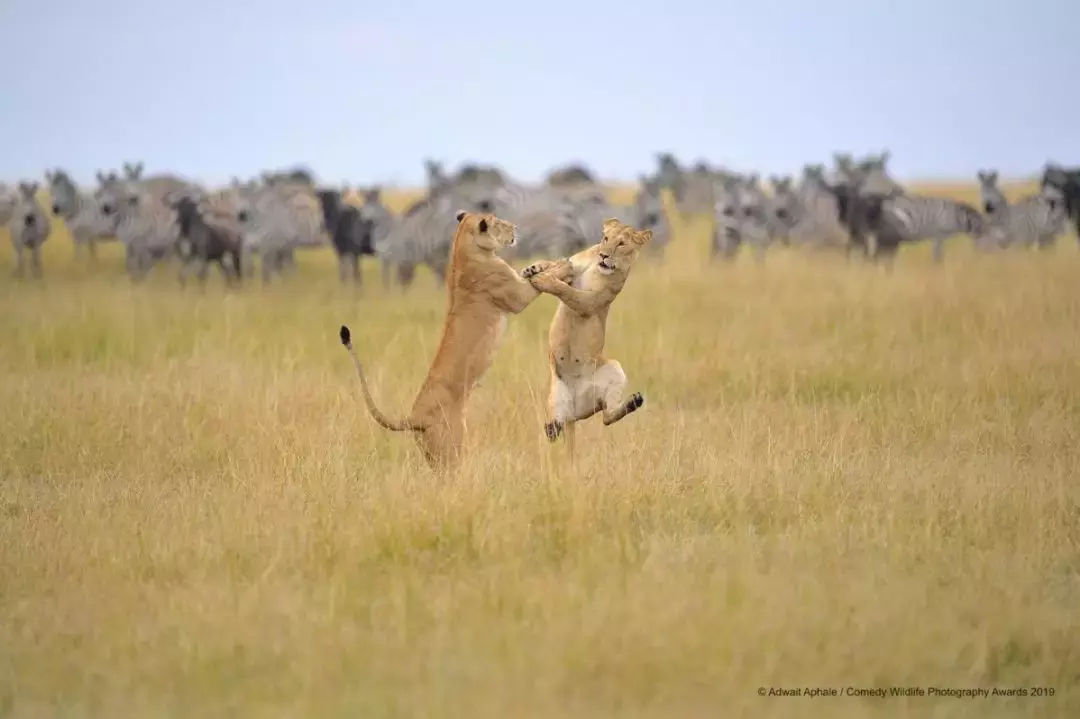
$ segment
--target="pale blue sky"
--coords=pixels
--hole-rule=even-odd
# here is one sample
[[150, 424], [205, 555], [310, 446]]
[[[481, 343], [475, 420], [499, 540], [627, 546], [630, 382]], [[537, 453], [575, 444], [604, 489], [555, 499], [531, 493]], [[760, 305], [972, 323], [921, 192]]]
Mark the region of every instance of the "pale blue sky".
[[700, 157], [736, 169], [791, 173], [808, 161], [827, 161], [835, 149], [861, 153], [889, 148], [894, 173], [904, 179], [970, 177], [980, 167], [995, 167], [1008, 177], [1035, 174], [1047, 159], [1080, 165], [1080, 92], [1065, 73], [1080, 67], [1080, 3], [1073, 0], [982, 1], [974, 0], [838, 0], [647, 3], [552, 0], [534, 3], [307, 0], [143, 2], [114, 0], [0, 0], [4, 82], [0, 96], [0, 178], [41, 177], [46, 167], [63, 166], [82, 182], [126, 160], [144, 160], [148, 171], [170, 170], [212, 183], [274, 167], [306, 162], [323, 181], [420, 183], [423, 157], [441, 159], [451, 168], [469, 159], [498, 163], [519, 179], [537, 179], [552, 166], [580, 159], [607, 178], [629, 178], [654, 167], [654, 152], [668, 150], [685, 163]]

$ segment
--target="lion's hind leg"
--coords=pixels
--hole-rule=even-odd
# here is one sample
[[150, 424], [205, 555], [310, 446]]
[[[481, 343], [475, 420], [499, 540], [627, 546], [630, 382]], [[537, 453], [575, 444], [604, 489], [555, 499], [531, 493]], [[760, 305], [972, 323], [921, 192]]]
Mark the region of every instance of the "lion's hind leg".
[[572, 390], [567, 383], [552, 372], [548, 404], [549, 418], [544, 427], [545, 434], [549, 441], [553, 442], [561, 436], [566, 425], [574, 420], [574, 398]]
[[609, 360], [598, 368], [593, 378], [593, 385], [600, 397], [600, 403], [603, 414], [603, 422], [605, 426], [613, 424], [641, 407], [644, 401], [643, 396], [639, 393], [635, 393], [625, 402], [623, 398], [627, 384], [627, 378], [619, 362], [615, 360]]

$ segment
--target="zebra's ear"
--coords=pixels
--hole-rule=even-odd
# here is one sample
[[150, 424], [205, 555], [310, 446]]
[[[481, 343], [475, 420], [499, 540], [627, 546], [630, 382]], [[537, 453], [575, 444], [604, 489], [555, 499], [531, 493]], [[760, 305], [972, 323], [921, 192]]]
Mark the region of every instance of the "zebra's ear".
[[459, 225], [467, 214], [468, 213], [464, 210], [459, 210], [456, 214], [456, 219]]

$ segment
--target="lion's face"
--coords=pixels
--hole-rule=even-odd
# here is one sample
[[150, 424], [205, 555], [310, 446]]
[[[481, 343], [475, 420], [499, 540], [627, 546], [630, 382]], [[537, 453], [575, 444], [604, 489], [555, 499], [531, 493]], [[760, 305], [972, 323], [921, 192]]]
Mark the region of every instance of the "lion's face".
[[470, 213], [463, 210], [457, 213], [458, 226], [464, 226], [467, 236], [473, 239], [475, 245], [481, 249], [494, 252], [502, 248], [514, 246], [518, 238], [516, 225], [489, 213]]
[[603, 235], [600, 243], [598, 268], [601, 274], [610, 275], [616, 272], [627, 273], [636, 261], [640, 250], [651, 240], [653, 235], [651, 230], [639, 230], [616, 219], [606, 219], [603, 224]]

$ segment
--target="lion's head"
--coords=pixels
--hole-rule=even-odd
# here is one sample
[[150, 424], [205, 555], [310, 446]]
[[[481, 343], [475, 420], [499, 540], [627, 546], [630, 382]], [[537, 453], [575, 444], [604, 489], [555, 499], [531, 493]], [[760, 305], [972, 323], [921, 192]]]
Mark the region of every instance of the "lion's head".
[[515, 246], [518, 238], [516, 225], [489, 213], [471, 213], [464, 210], [459, 210], [456, 215], [459, 226], [455, 238], [456, 246], [463, 240], [480, 249], [493, 252], [505, 247]]
[[603, 233], [599, 248], [599, 271], [606, 276], [617, 272], [625, 274], [635, 263], [641, 250], [651, 241], [653, 234], [651, 230], [639, 230], [614, 218], [609, 218], [603, 222]]

